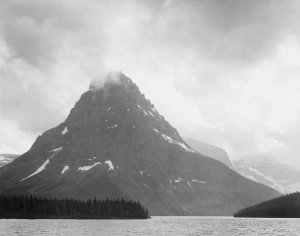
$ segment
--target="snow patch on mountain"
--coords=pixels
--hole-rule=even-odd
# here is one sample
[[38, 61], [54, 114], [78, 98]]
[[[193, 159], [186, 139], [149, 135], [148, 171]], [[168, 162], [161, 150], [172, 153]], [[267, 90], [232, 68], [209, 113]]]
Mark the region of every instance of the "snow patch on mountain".
[[[204, 181], [194, 180], [188, 181], [182, 178], [179, 177], [173, 181], [176, 183], [184, 182], [190, 187], [192, 187], [191, 182], [192, 182], [207, 183]], [[172, 184], [172, 181], [169, 179], [170, 184]]]
[[207, 182], [205, 181], [204, 181], [193, 179], [192, 182], [202, 183], [203, 184]]
[[78, 168], [79, 171], [87, 171], [98, 165], [101, 165], [101, 162], [97, 162], [92, 165], [88, 166], [83, 166]]
[[68, 129], [67, 126], [63, 129], [62, 134], [62, 135], [66, 135], [64, 134], [68, 133]]
[[109, 167], [109, 171], [114, 169], [114, 167], [111, 161], [109, 160], [105, 161], [105, 162]]
[[151, 115], [151, 116], [155, 118], [155, 116], [151, 111], [147, 111], [147, 113]]
[[119, 126], [116, 124], [112, 126], [108, 126], [107, 129], [111, 129], [116, 128]]
[[162, 119], [163, 118], [159, 113], [153, 106], [151, 109], [153, 113], [154, 112], [155, 115], [159, 117], [158, 118]]
[[190, 148], [185, 144], [176, 140], [175, 140], [169, 136], [165, 134], [160, 132], [156, 129], [154, 128], [153, 130], [157, 133], [166, 141], [172, 144], [176, 144], [177, 145], [184, 149], [187, 152], [195, 152], [194, 150]]
[[65, 174], [64, 173], [69, 170], [69, 166], [65, 166], [61, 172], [61, 174]]
[[[57, 152], [63, 149], [63, 146], [56, 148], [49, 151], [49, 152]], [[56, 154], [57, 153], [55, 153], [55, 154]]]
[[151, 111], [148, 111], [148, 115], [149, 113], [153, 118], [158, 119], [160, 117], [156, 117]]
[[[87, 171], [98, 165], [100, 165], [104, 164], [108, 165], [109, 169], [108, 169], [109, 171], [114, 170], [115, 167], [114, 166], [111, 160], [108, 160], [104, 161], [104, 163], [98, 162], [97, 162], [92, 165], [88, 165], [79, 167], [78, 170], [81, 171]], [[92, 160], [90, 157], [88, 160]]]
[[63, 147], [59, 147], [59, 148], [54, 149], [48, 152], [56, 152], [50, 156], [35, 172], [19, 181], [20, 182], [21, 182], [29, 178], [30, 178], [35, 175], [38, 174], [43, 171], [50, 162], [50, 158], [51, 159], [59, 152], [63, 149]]
[[42, 165], [43, 166], [41, 166], [33, 173], [20, 181], [21, 182], [39, 173], [43, 171], [50, 162], [48, 158]]

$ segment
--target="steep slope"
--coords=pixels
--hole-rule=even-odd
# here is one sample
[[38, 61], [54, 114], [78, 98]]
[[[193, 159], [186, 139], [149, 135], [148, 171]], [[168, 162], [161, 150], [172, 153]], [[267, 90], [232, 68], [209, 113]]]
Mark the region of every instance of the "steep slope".
[[236, 210], [277, 196], [278, 192], [270, 188], [244, 178], [221, 163], [198, 153], [186, 144], [176, 130], [161, 116], [130, 79], [123, 74], [119, 74], [116, 78], [106, 81], [103, 86], [98, 88], [96, 83], [92, 84], [87, 92], [83, 94], [65, 121], [56, 127], [47, 131], [37, 138], [30, 150], [11, 163], [0, 169], [0, 194], [8, 194], [27, 193], [55, 197], [69, 197], [85, 199], [95, 196], [99, 198], [112, 198], [123, 197], [127, 199], [140, 200], [150, 211], [151, 215], [232, 215]]
[[0, 167], [1, 167], [11, 162], [19, 156], [20, 155], [14, 154], [0, 154]]
[[198, 140], [190, 138], [185, 138], [185, 141], [193, 148], [201, 154], [215, 159], [223, 163], [229, 167], [232, 168], [232, 164], [225, 150], [222, 149], [216, 146], [210, 144], [204, 143]]
[[233, 161], [234, 170], [245, 177], [252, 180], [257, 182], [262, 183], [275, 189], [282, 193], [289, 193], [297, 191], [300, 191], [300, 172], [294, 168], [288, 165], [280, 163], [274, 160], [269, 160], [264, 158], [254, 159], [246, 158], [244, 159], [239, 159]]

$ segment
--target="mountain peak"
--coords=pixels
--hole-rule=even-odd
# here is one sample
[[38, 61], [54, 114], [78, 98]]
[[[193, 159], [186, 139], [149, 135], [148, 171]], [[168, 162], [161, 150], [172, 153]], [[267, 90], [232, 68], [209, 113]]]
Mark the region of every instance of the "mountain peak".
[[93, 90], [94, 91], [104, 88], [119, 85], [117, 86], [129, 87], [134, 85], [135, 86], [136, 86], [131, 79], [124, 74], [120, 71], [111, 71], [104, 77], [92, 80], [90, 83], [89, 90]]
[[[160, 141], [173, 144], [185, 151], [194, 152], [183, 140], [177, 130], [169, 124], [159, 112], [155, 109], [153, 104], [141, 92], [136, 84], [127, 76], [120, 72], [115, 72], [107, 74], [105, 82], [101, 84], [96, 84], [100, 81], [91, 84], [90, 90], [84, 94], [71, 111], [66, 121], [60, 129], [64, 129], [67, 124], [71, 134], [75, 130], [85, 130], [94, 127], [102, 134], [108, 130], [115, 130], [116, 135], [125, 142], [132, 138], [138, 138], [137, 143], [151, 143], [150, 140], [159, 138]], [[100, 134], [93, 134], [98, 136]]]

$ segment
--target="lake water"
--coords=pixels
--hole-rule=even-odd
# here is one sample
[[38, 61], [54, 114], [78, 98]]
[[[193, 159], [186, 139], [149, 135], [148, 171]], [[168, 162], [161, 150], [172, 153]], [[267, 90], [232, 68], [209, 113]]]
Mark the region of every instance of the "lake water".
[[295, 235], [300, 235], [300, 219], [259, 219], [243, 218], [221, 217], [152, 217], [151, 219], [145, 220], [6, 220], [0, 219], [0, 235], [6, 235], [4, 236], [15, 235], [69, 235], [67, 236], [79, 235], [156, 235], [215, 235], [229, 236], [236, 235], [270, 235], [274, 236], [279, 235], [285, 235], [290, 236]]

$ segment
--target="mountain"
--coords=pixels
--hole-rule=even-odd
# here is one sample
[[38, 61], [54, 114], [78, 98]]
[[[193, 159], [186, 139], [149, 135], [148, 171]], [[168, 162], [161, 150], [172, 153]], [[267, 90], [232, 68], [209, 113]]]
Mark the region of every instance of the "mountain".
[[296, 191], [300, 191], [300, 171], [286, 164], [280, 163], [272, 159], [261, 157], [253, 159], [254, 158], [244, 158], [231, 161], [228, 156], [225, 150], [222, 149], [213, 145], [207, 144], [191, 138], [185, 138], [185, 141], [193, 148], [200, 153], [204, 155], [215, 159], [223, 163], [243, 176], [251, 180], [261, 183], [277, 190], [282, 193], [291, 193]]
[[234, 214], [235, 217], [252, 217], [275, 218], [300, 218], [300, 192], [296, 192], [291, 194], [286, 195], [267, 201], [261, 203], [241, 210]]
[[5, 165], [11, 162], [19, 156], [20, 155], [12, 154], [0, 154], [0, 168]]
[[252, 159], [248, 158], [235, 160], [231, 162], [233, 162], [234, 170], [245, 177], [252, 180], [257, 182], [262, 183], [275, 189], [282, 193], [289, 193], [294, 192], [300, 190], [300, 171], [286, 164], [283, 164], [271, 159], [268, 159], [261, 157], [258, 159]]
[[48, 197], [64, 198], [68, 197], [85, 200], [95, 196], [99, 199], [112, 198], [122, 198], [140, 201], [143, 205], [149, 209], [151, 215], [231, 215], [238, 209], [278, 196], [278, 192], [273, 189], [245, 178], [235, 172], [220, 162], [200, 154], [186, 144], [175, 128], [171, 126], [145, 97], [131, 80], [123, 74], [109, 74], [105, 83], [92, 83], [89, 90], [83, 94], [73, 108], [65, 121], [40, 135], [29, 150], [14, 161], [0, 169], [0, 194], [30, 194]]
[[189, 138], [185, 138], [186, 143], [187, 143], [193, 148], [200, 153], [204, 155], [215, 159], [223, 163], [229, 167], [231, 168], [233, 167], [231, 162], [228, 156], [226, 151], [216, 146], [210, 144], [204, 143], [195, 139]]

